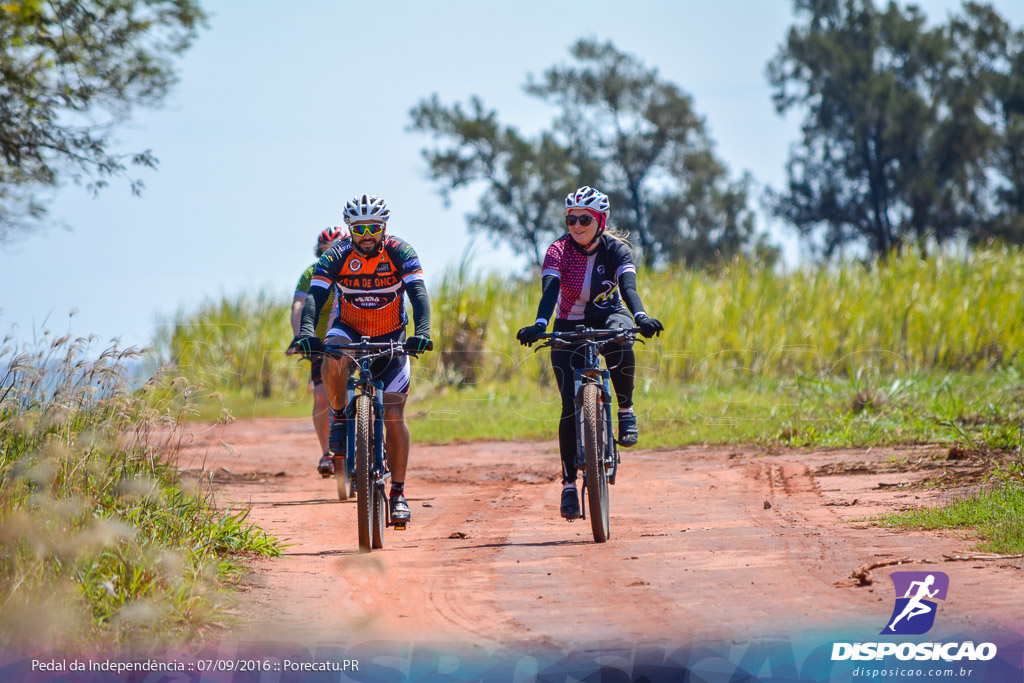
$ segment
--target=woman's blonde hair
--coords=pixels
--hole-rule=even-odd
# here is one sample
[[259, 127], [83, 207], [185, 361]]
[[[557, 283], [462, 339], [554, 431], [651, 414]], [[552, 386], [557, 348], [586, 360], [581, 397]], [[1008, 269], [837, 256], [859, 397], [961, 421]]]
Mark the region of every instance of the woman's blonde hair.
[[606, 234], [610, 237], [622, 243], [631, 248], [632, 246], [629, 240], [629, 232], [607, 223], [604, 232]]

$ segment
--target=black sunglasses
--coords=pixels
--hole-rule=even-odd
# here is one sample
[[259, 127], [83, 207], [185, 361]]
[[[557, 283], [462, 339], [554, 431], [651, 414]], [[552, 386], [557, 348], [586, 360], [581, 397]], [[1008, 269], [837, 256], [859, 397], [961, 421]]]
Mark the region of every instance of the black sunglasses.
[[581, 226], [585, 227], [590, 225], [594, 221], [594, 217], [588, 215], [580, 216], [570, 215], [566, 217], [566, 223], [569, 227], [576, 225], [577, 220]]

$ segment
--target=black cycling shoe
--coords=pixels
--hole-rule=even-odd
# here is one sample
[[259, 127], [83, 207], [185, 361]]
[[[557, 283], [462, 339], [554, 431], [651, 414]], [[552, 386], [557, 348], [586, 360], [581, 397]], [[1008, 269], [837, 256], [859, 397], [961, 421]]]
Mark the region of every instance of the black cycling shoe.
[[343, 456], [347, 453], [347, 420], [343, 416], [339, 418], [336, 413], [332, 415], [329, 437], [329, 449], [332, 453]]
[[390, 515], [392, 522], [407, 523], [411, 518], [411, 511], [403, 494], [392, 494], [389, 499]]
[[636, 416], [632, 413], [618, 415], [618, 444], [623, 447], [628, 447], [636, 445], [638, 441], [638, 429]]
[[325, 453], [322, 457], [318, 465], [317, 470], [323, 478], [327, 478], [335, 474], [334, 457], [329, 453]]
[[562, 491], [560, 511], [562, 517], [570, 521], [574, 520], [582, 516], [581, 508], [579, 503], [578, 492], [576, 488], [567, 488]]

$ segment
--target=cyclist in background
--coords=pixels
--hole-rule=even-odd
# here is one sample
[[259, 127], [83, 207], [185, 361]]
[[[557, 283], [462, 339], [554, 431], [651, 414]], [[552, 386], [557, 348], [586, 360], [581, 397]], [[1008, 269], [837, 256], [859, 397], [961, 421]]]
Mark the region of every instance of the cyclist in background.
[[[583, 186], [568, 195], [565, 200], [567, 233], [548, 247], [542, 269], [542, 295], [535, 324], [518, 330], [517, 339], [525, 346], [533, 345], [544, 332], [557, 305], [554, 332], [573, 331], [578, 324], [597, 329], [638, 327], [644, 336], [650, 338], [664, 329], [660, 321], [647, 315], [636, 289], [636, 270], [629, 247], [622, 237], [607, 225], [610, 209], [608, 196], [588, 186]], [[576, 419], [574, 371], [581, 366], [584, 358], [574, 345], [551, 351], [551, 361], [562, 404], [559, 426], [559, 446], [562, 464], [561, 515], [569, 520], [579, 517], [581, 512], [576, 483]], [[631, 343], [606, 342], [600, 349], [608, 367], [618, 406], [618, 443], [625, 448], [638, 443], [638, 428], [633, 406], [635, 358]]]
[[[309, 296], [303, 306], [300, 331], [291, 345], [307, 355], [323, 352], [324, 344], [314, 331], [329, 291], [336, 286], [340, 294], [338, 315], [323, 341], [338, 343], [358, 342], [365, 335], [374, 342], [403, 341], [407, 350], [419, 353], [425, 351], [430, 343], [430, 307], [419, 258], [409, 243], [386, 233], [389, 210], [383, 198], [364, 194], [347, 202], [343, 217], [351, 234], [327, 250], [321, 258], [313, 275]], [[411, 442], [404, 411], [411, 378], [409, 357], [379, 359], [373, 369], [374, 376], [383, 383], [383, 418], [386, 428], [385, 445], [391, 470], [390, 511], [392, 520], [408, 522], [412, 515], [403, 492]], [[352, 367], [350, 359], [327, 358], [324, 363], [323, 375], [333, 413], [329, 442], [331, 453], [345, 453], [347, 384]], [[407, 292], [413, 310], [414, 335], [406, 339], [407, 318], [403, 302]], [[334, 474], [333, 457], [323, 457], [318, 469], [324, 477]]]
[[[328, 441], [330, 425], [330, 407], [321, 372], [322, 356], [311, 356], [311, 381], [313, 386], [314, 404], [312, 417], [321, 452], [325, 457], [328, 453]], [[291, 308], [291, 323], [294, 335], [299, 335], [302, 309], [310, 288], [311, 280], [317, 264], [313, 262], [302, 274], [297, 284]], [[331, 289], [324, 304], [329, 315], [321, 315], [316, 330], [316, 335], [322, 339], [337, 315], [337, 299], [335, 290]], [[319, 234], [314, 252], [318, 259], [334, 243], [343, 237], [342, 229], [335, 227], [328, 227]], [[290, 356], [298, 351], [293, 347], [289, 347], [285, 354]]]

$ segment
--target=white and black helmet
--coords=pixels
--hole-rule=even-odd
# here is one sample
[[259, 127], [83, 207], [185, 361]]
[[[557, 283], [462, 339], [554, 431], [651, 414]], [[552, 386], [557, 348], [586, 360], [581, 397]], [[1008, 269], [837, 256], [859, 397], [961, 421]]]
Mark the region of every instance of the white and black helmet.
[[583, 186], [568, 194], [565, 200], [565, 207], [566, 211], [575, 208], [582, 208], [597, 212], [608, 216], [610, 209], [610, 204], [608, 196], [595, 189], [588, 186]]
[[348, 226], [355, 222], [374, 221], [387, 222], [390, 214], [386, 203], [383, 198], [375, 195], [364, 194], [351, 200], [344, 206], [344, 221]]

